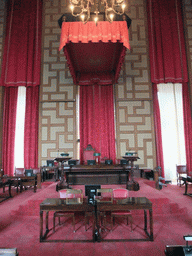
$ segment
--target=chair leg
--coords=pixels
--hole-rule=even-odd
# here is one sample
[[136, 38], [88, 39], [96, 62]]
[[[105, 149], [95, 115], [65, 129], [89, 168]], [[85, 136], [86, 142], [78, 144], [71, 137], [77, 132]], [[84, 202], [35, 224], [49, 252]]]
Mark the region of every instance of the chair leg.
[[85, 231], [87, 231], [87, 227], [89, 223], [89, 219], [88, 216], [85, 216]]
[[113, 216], [111, 216], [111, 231], [112, 233], [113, 225]]
[[54, 214], [53, 221], [53, 232], [55, 232], [55, 216]]
[[133, 232], [132, 227], [133, 219], [131, 215], [130, 217], [131, 221], [130, 219], [131, 225], [131, 232]]
[[74, 234], [75, 232], [75, 216], [73, 216], [73, 222]]

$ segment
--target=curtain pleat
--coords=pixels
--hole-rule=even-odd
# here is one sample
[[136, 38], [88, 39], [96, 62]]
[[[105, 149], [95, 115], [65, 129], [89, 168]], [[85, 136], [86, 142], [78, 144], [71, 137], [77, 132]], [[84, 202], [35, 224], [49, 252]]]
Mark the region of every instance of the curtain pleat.
[[185, 139], [186, 155], [186, 159], [188, 175], [192, 175], [192, 137], [192, 124], [190, 102], [190, 98], [188, 89], [188, 85], [187, 83], [183, 83], [182, 89], [183, 97], [183, 113], [184, 121]]
[[112, 159], [115, 164], [116, 157], [115, 142], [114, 117], [113, 94], [113, 85], [105, 86], [101, 86], [96, 84], [92, 86], [81, 86], [80, 89], [80, 159], [83, 164], [83, 152], [87, 145], [91, 144], [93, 148], [95, 148], [96, 152], [101, 153], [101, 158]]
[[4, 174], [11, 176], [13, 176], [14, 172], [14, 155], [15, 137], [16, 117], [17, 100], [18, 88], [19, 87], [6, 87], [4, 91], [4, 105], [3, 126], [3, 143], [2, 148], [3, 146], [2, 155], [2, 167], [4, 171]]
[[27, 87], [26, 92], [26, 110], [25, 114], [24, 143], [24, 164], [25, 168], [37, 168], [38, 166], [38, 127], [39, 121], [38, 123], [39, 115], [39, 86], [33, 87], [35, 86], [31, 87]]
[[[159, 83], [183, 83], [183, 94], [184, 116], [184, 124], [186, 147], [186, 160], [189, 170], [191, 170], [192, 164], [192, 158], [190, 157], [192, 136], [190, 128], [192, 123], [191, 118], [190, 104], [188, 86], [187, 87], [188, 77], [187, 62], [186, 55], [184, 35], [183, 31], [182, 8], [180, 0], [149, 0], [147, 3], [148, 25], [149, 43], [150, 65], [151, 80], [154, 87], [153, 91], [154, 117], [155, 123], [160, 123], [156, 119], [160, 118], [158, 112], [159, 111], [157, 106], [155, 93], [156, 89], [155, 86]], [[159, 125], [155, 125], [156, 141], [157, 145], [157, 161], [163, 165], [163, 158], [161, 144], [162, 146], [162, 139], [159, 130]]]
[[177, 83], [188, 82], [188, 76], [185, 43], [183, 29], [182, 13], [181, 0], [148, 0], [147, 3], [148, 25], [149, 42], [149, 46], [151, 79], [152, 83]]
[[163, 151], [162, 140], [161, 123], [160, 112], [158, 99], [157, 90], [157, 84], [153, 84], [153, 102], [154, 120], [155, 131], [156, 147], [156, 158], [157, 166], [160, 166], [162, 171], [162, 177], [164, 177], [164, 164]]
[[1, 81], [0, 85], [5, 86], [36, 86], [40, 84], [40, 73], [41, 51], [41, 39], [42, 17], [42, 0], [9, 0], [8, 3], [6, 26], [6, 34], [4, 46], [4, 52], [2, 68], [1, 77]]

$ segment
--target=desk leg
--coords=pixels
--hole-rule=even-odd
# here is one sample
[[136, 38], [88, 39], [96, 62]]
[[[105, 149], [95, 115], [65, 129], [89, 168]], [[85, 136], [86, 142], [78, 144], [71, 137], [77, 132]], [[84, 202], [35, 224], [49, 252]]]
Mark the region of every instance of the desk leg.
[[40, 211], [40, 242], [44, 241], [43, 240], [43, 211]]
[[10, 181], [9, 188], [9, 197], [12, 197], [11, 192], [11, 183]]
[[150, 240], [153, 241], [153, 218], [152, 209], [149, 210], [150, 224]]
[[147, 213], [145, 209], [144, 212], [144, 230], [147, 231]]
[[46, 211], [46, 233], [50, 232], [49, 231], [48, 225], [48, 221], [49, 211]]
[[185, 191], [184, 195], [187, 195], [188, 184], [186, 180], [185, 182]]

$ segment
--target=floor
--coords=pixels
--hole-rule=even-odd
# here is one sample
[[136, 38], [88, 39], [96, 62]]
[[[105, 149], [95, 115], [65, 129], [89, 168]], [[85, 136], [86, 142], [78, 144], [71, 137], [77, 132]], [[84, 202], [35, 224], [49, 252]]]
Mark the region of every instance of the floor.
[[[0, 203], [0, 247], [4, 247], [11, 248], [16, 247], [20, 256], [25, 255], [70, 255], [87, 255], [91, 256], [104, 255], [119, 255], [126, 256], [143, 255], [152, 256], [165, 255], [164, 252], [166, 244], [172, 245], [177, 244], [186, 245], [182, 235], [192, 234], [192, 198], [183, 195], [185, 188], [169, 184], [161, 190], [154, 189], [154, 182], [139, 178], [137, 178], [140, 185], [140, 191], [129, 191], [129, 197], [147, 197], [153, 204], [154, 232], [154, 242], [108, 242], [94, 243], [90, 242], [78, 243], [74, 243], [73, 239], [78, 239], [81, 237], [91, 237], [91, 227], [86, 233], [83, 220], [80, 215], [76, 222], [76, 234], [72, 232], [71, 220], [63, 220], [64, 225], [57, 225], [55, 234], [50, 234], [51, 239], [56, 238], [62, 239], [67, 236], [72, 241], [67, 243], [57, 242], [39, 242], [39, 205], [44, 199], [58, 197], [58, 192], [55, 191], [56, 183], [50, 180], [42, 183], [42, 189], [38, 189], [35, 194], [31, 188], [21, 193], [13, 192], [14, 197]], [[133, 233], [130, 232], [130, 225], [126, 226], [125, 223], [120, 223], [114, 227], [114, 231], [103, 234], [106, 238], [116, 237], [120, 239], [124, 237], [133, 237], [144, 236], [143, 229], [143, 214], [135, 211], [133, 214]], [[49, 223], [50, 228], [52, 228], [52, 216], [50, 216]], [[109, 185], [104, 185], [101, 187], [112, 187]], [[84, 186], [76, 186], [80, 188], [84, 190]], [[117, 185], [113, 185], [113, 188], [120, 187]]]

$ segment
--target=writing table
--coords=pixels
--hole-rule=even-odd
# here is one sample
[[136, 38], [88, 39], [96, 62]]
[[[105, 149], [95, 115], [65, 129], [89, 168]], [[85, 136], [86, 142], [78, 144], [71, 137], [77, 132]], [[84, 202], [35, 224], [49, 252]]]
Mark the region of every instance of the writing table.
[[[44, 200], [40, 205], [40, 242], [45, 241], [50, 230], [48, 226], [48, 219], [50, 211], [70, 211], [81, 212], [92, 211], [95, 215], [92, 232], [92, 240], [80, 240], [77, 242], [94, 241], [121, 241], [122, 239], [111, 239], [109, 240], [105, 239], [105, 240], [101, 238], [100, 229], [98, 221], [101, 212], [106, 211], [130, 210], [144, 210], [144, 230], [147, 236], [147, 239], [137, 239], [137, 241], [153, 241], [153, 222], [152, 207], [152, 203], [147, 198], [143, 197], [133, 198], [135, 197], [130, 197], [130, 198], [118, 200], [113, 200], [113, 203], [109, 203], [97, 202], [97, 206], [95, 209], [95, 205], [88, 204], [85, 198], [82, 204], [66, 204], [66, 199], [54, 198], [49, 198]], [[149, 232], [148, 228], [147, 211], [149, 211]], [[44, 224], [46, 229], [44, 234], [43, 230]], [[67, 242], [70, 240], [59, 240], [63, 242]], [[95, 236], [96, 230], [98, 231], [97, 238]], [[122, 241], [130, 241], [130, 239], [124, 239]], [[58, 242], [58, 240], [52, 240], [48, 240], [51, 241]], [[44, 214], [45, 216], [45, 224], [44, 222]]]

